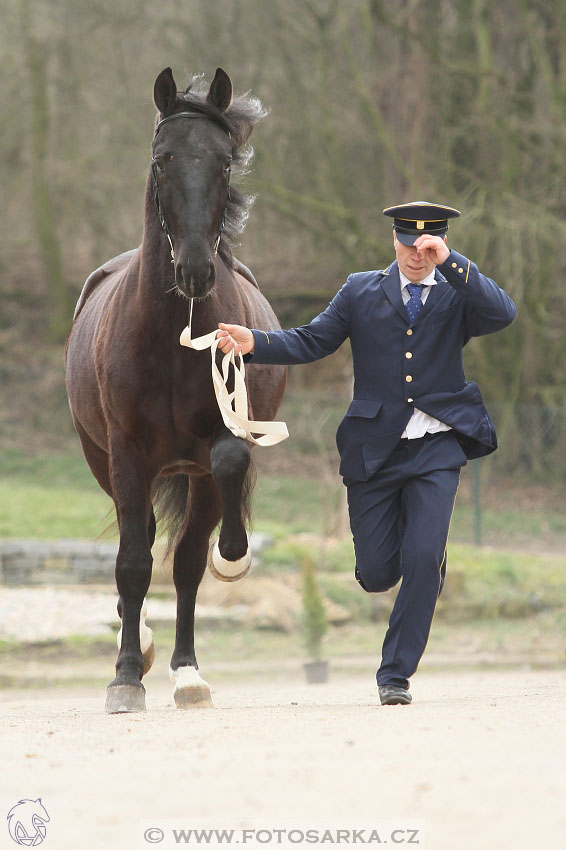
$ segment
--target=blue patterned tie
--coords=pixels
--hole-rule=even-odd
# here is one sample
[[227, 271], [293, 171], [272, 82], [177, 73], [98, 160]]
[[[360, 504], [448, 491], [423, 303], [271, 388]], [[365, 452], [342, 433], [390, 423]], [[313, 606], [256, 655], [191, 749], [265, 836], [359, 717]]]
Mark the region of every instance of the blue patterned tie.
[[407, 314], [411, 323], [415, 320], [423, 306], [420, 296], [423, 288], [423, 284], [415, 284], [409, 283], [407, 287], [410, 297], [406, 305]]

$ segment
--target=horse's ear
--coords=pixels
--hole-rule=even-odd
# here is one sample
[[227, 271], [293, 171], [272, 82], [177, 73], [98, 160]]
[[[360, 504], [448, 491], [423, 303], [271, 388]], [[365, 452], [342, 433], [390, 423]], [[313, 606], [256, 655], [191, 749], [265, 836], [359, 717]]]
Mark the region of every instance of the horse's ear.
[[172, 72], [171, 68], [167, 67], [158, 76], [155, 81], [154, 88], [154, 103], [163, 117], [173, 108], [177, 99], [177, 87]]
[[222, 113], [229, 107], [232, 100], [232, 83], [228, 74], [221, 68], [217, 68], [214, 79], [211, 84], [207, 97], [207, 101], [213, 105]]

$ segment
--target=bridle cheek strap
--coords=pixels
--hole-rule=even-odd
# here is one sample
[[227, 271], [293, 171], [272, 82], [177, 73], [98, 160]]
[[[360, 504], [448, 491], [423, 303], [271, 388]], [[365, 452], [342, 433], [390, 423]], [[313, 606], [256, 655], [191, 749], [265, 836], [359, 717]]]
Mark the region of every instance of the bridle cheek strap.
[[[213, 385], [218, 405], [225, 425], [235, 436], [261, 446], [273, 446], [290, 436], [285, 422], [263, 421], [255, 421], [248, 419], [248, 399], [245, 378], [245, 366], [241, 353], [237, 365], [233, 349], [224, 355], [221, 363], [222, 373], [218, 368], [216, 362], [216, 352], [220, 341], [216, 336], [216, 330], [193, 340], [191, 330], [193, 306], [193, 300], [191, 299], [189, 322], [180, 337], [180, 344], [198, 351], [209, 348], [211, 352], [211, 368]], [[234, 379], [234, 391], [229, 393], [227, 387], [230, 365], [233, 367]]]

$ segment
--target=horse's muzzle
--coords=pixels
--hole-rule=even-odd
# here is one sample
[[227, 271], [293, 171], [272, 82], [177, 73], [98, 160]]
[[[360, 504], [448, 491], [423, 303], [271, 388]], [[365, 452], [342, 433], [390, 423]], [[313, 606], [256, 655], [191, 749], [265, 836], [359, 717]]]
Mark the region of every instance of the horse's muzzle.
[[215, 283], [216, 274], [213, 260], [210, 258], [200, 263], [188, 261], [184, 262], [178, 261], [175, 265], [175, 283], [180, 292], [188, 298], [203, 298], [209, 293]]

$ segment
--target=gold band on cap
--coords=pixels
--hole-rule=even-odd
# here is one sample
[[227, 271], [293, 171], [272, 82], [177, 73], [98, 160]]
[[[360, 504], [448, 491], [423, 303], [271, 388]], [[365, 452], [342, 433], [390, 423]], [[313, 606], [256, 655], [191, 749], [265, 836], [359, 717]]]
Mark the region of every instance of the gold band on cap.
[[[426, 222], [424, 223], [433, 223], [447, 220], [445, 219], [428, 219], [424, 221]], [[393, 216], [396, 220], [405, 221], [416, 221], [413, 219], [408, 219], [397, 216]]]

